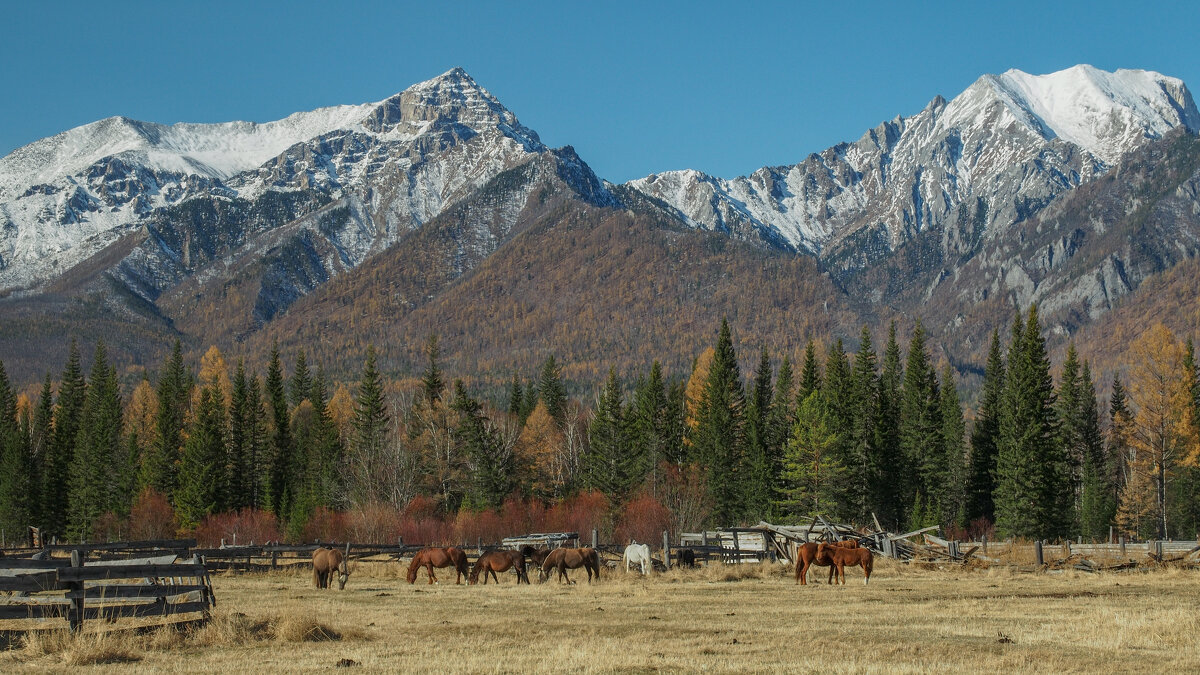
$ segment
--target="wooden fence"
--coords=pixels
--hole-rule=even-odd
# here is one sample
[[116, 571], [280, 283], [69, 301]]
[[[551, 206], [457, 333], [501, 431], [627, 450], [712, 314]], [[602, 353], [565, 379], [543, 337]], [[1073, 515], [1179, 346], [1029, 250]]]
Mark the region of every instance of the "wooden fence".
[[0, 590], [11, 594], [0, 602], [0, 621], [22, 620], [43, 623], [65, 619], [71, 631], [79, 631], [86, 620], [159, 617], [170, 618], [165, 623], [187, 622], [201, 622], [207, 620], [216, 600], [208, 573], [200, 556], [195, 556], [186, 564], [173, 563], [173, 553], [150, 558], [84, 563], [85, 551], [72, 550], [69, 558], [7, 556], [0, 559]]

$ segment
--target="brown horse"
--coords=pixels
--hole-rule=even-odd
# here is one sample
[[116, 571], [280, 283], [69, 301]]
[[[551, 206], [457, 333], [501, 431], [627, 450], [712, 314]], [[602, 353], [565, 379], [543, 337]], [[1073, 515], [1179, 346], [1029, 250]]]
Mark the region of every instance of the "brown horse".
[[332, 577], [336, 572], [339, 590], [344, 590], [349, 574], [346, 561], [341, 550], [326, 548], [318, 548], [313, 553], [312, 560], [314, 585], [318, 588], [329, 588]]
[[546, 558], [551, 553], [550, 549], [538, 549], [530, 545], [526, 545], [521, 548], [522, 554], [528, 557], [532, 565], [540, 569]]
[[413, 557], [408, 569], [407, 576], [408, 583], [413, 584], [421, 567], [425, 567], [428, 573], [429, 584], [438, 583], [432, 568], [444, 568], [453, 566], [456, 571], [456, 584], [460, 584], [462, 579], [468, 576], [468, 569], [467, 556], [461, 549], [454, 547], [440, 548], [430, 547], [418, 551]]
[[486, 586], [489, 572], [494, 581], [499, 582], [496, 572], [503, 572], [515, 567], [518, 585], [522, 582], [529, 584], [525, 560], [525, 556], [522, 551], [508, 550], [494, 550], [485, 552], [480, 555], [470, 573], [469, 582], [472, 586], [478, 582], [480, 572], [483, 571], [483, 582]]
[[807, 575], [809, 567], [813, 564], [830, 567], [828, 583], [833, 584], [834, 569], [828, 554], [819, 554], [819, 545], [825, 545], [829, 547], [852, 548], [857, 548], [859, 543], [855, 540], [847, 540], [845, 541], [819, 544], [814, 542], [807, 542], [798, 546], [796, 550], [795, 578], [797, 583], [807, 586]]
[[873, 556], [870, 550], [863, 548], [843, 548], [825, 543], [821, 543], [818, 548], [818, 557], [825, 556], [832, 562], [832, 572], [835, 568], [841, 584], [845, 585], [844, 569], [846, 565], [860, 565], [864, 571], [864, 585], [869, 584], [869, 578], [873, 569]]
[[540, 569], [540, 575], [543, 581], [547, 579], [551, 569], [558, 569], [560, 584], [564, 578], [568, 584], [573, 584], [566, 573], [566, 569], [577, 569], [583, 566], [587, 571], [590, 584], [594, 573], [597, 582], [599, 578], [599, 555], [593, 548], [559, 548], [549, 552]]

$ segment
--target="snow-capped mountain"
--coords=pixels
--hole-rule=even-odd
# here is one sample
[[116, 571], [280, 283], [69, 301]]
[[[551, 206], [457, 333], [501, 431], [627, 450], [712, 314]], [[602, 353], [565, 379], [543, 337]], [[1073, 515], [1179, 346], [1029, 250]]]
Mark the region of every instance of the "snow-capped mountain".
[[948, 227], [946, 251], [961, 254], [1009, 225], [1024, 220], [1061, 193], [1103, 173], [1128, 152], [1180, 125], [1193, 132], [1200, 130], [1200, 114], [1183, 81], [1150, 71], [1122, 70], [1111, 73], [1082, 65], [1047, 75], [1032, 75], [1013, 69], [1001, 75], [985, 75], [949, 103], [939, 96], [916, 116], [895, 118], [867, 132], [857, 142], [840, 144], [791, 166], [763, 168], [746, 177], [725, 180], [693, 170], [667, 172], [632, 181], [629, 185], [676, 208], [694, 228], [730, 231], [757, 231], [761, 236], [822, 257], [833, 268], [851, 272], [871, 264], [920, 232], [939, 225]]
[[321, 195], [291, 217], [334, 201], [351, 198], [355, 203], [353, 237], [344, 237], [339, 252], [348, 267], [359, 263], [370, 251], [386, 248], [407, 230], [420, 225], [496, 175], [547, 150], [538, 137], [464, 71], [457, 68], [377, 103], [325, 108], [262, 124], [248, 123], [162, 125], [112, 117], [24, 146], [0, 160], [0, 289], [35, 288], [50, 281], [140, 227], [172, 217], [164, 209], [196, 199], [256, 201], [266, 193], [305, 192]]

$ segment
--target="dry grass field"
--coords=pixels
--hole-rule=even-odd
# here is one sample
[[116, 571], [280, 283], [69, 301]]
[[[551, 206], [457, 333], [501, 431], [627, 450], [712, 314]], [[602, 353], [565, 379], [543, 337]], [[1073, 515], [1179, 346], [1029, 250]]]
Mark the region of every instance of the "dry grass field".
[[345, 591], [313, 589], [309, 575], [298, 572], [213, 577], [219, 605], [213, 622], [194, 632], [67, 636], [62, 630], [43, 633], [0, 655], [0, 672], [48, 672], [70, 667], [99, 672], [252, 672], [328, 670], [348, 658], [351, 672], [780, 672], [926, 672], [937, 671], [1146, 672], [1200, 672], [1200, 572], [1173, 570], [1133, 573], [1019, 573], [1008, 570], [921, 569], [880, 560], [869, 587], [861, 584], [861, 570], [847, 570], [848, 586], [830, 588], [823, 580], [801, 588], [781, 566], [744, 565], [657, 574], [645, 579], [618, 570], [598, 583], [563, 586], [550, 582], [517, 587], [510, 572], [499, 585], [455, 586], [442, 570], [440, 585], [407, 585], [397, 563], [359, 563]]

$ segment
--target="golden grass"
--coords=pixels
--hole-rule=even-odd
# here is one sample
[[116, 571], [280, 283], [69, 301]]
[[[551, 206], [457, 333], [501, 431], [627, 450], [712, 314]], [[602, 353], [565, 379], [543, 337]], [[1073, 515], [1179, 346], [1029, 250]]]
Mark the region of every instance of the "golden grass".
[[455, 586], [452, 574], [437, 585], [405, 584], [399, 564], [361, 563], [344, 592], [315, 589], [301, 571], [213, 578], [219, 604], [212, 623], [192, 632], [165, 631], [126, 637], [70, 636], [60, 631], [29, 638], [24, 647], [0, 655], [0, 671], [57, 671], [75, 663], [95, 672], [238, 671], [268, 672], [326, 670], [347, 659], [361, 672], [809, 672], [900, 673], [981, 671], [1152, 672], [1200, 670], [1200, 649], [1195, 638], [1200, 628], [1200, 573], [1175, 568], [1143, 573], [1086, 574], [1072, 570], [1039, 574], [1020, 573], [1010, 568], [917, 567], [879, 560], [869, 586], [863, 586], [859, 569], [847, 570], [847, 586], [828, 587], [823, 569], [811, 574], [809, 586], [796, 586], [788, 568], [772, 565], [713, 566], [644, 577], [604, 569], [602, 581], [589, 586], [580, 570], [573, 573], [574, 587], [550, 582], [516, 586], [509, 572], [499, 585]]

